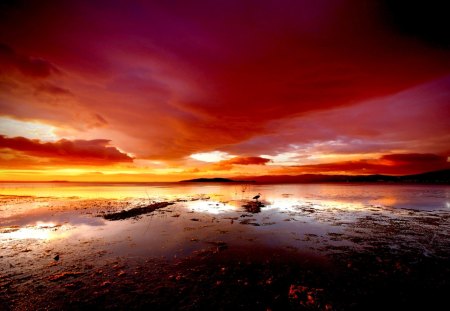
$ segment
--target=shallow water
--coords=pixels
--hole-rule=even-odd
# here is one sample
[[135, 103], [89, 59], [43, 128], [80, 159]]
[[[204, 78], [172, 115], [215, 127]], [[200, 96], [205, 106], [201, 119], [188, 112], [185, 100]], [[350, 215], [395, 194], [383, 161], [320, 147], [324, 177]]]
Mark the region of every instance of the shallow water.
[[[303, 248], [312, 237], [342, 232], [342, 223], [354, 223], [360, 218], [374, 213], [380, 217], [398, 217], [406, 214], [407, 209], [419, 212], [450, 212], [450, 186], [341, 184], [288, 184], [266, 185], [244, 184], [181, 184], [177, 183], [161, 184], [99, 184], [59, 183], [11, 183], [0, 185], [0, 225], [2, 229], [0, 236], [1, 242], [24, 239], [35, 239], [53, 243], [58, 240], [77, 241], [83, 239], [101, 239], [115, 244], [108, 249], [116, 254], [134, 254], [158, 256], [173, 256], [190, 253], [195, 248], [190, 241], [204, 240], [208, 238], [237, 242], [248, 241], [277, 246]], [[142, 216], [140, 220], [109, 221], [99, 217], [102, 213], [124, 209], [157, 201], [174, 201], [178, 202], [161, 210]], [[242, 206], [257, 193], [261, 193], [260, 201], [264, 204], [260, 213], [246, 213]]]
[[261, 199], [273, 204], [287, 204], [296, 200], [313, 200], [333, 202], [337, 204], [349, 203], [353, 206], [375, 205], [398, 208], [408, 208], [421, 210], [450, 209], [450, 185], [410, 185], [388, 184], [264, 184], [246, 184], [224, 183], [220, 184], [198, 183], [110, 183], [84, 183], [56, 182], [54, 183], [0, 183], [0, 195], [73, 198], [117, 199], [134, 198], [168, 199], [204, 195], [213, 196], [218, 200], [236, 200], [251, 199], [254, 194], [261, 193]]

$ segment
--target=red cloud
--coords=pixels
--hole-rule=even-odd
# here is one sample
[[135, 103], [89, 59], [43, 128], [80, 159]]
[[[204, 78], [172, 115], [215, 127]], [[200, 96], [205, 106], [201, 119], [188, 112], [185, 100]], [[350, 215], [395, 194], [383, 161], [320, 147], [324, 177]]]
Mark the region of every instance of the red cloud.
[[105, 139], [87, 140], [76, 140], [72, 141], [64, 139], [54, 142], [42, 142], [38, 140], [32, 140], [22, 137], [18, 137], [10, 138], [0, 135], [0, 149], [12, 150], [12, 153], [19, 152], [25, 155], [39, 158], [56, 160], [56, 162], [62, 162], [66, 164], [103, 165], [121, 162], [132, 162], [133, 159], [128, 155], [120, 151], [114, 147], [108, 146], [110, 141]]
[[50, 83], [43, 83], [37, 87], [37, 91], [39, 92], [43, 92], [54, 95], [58, 95], [73, 96], [73, 94], [68, 90], [52, 84]]
[[220, 162], [221, 163], [233, 164], [242, 165], [264, 165], [272, 160], [270, 160], [270, 159], [258, 157], [236, 157], [231, 159]]
[[[79, 101], [80, 108], [104, 117], [110, 125], [109, 135], [124, 149], [144, 158], [175, 159], [206, 150], [232, 150], [232, 146], [273, 133], [271, 140], [258, 145], [250, 144], [248, 150], [236, 149], [235, 154], [269, 154], [273, 144], [281, 144], [280, 149], [300, 139], [307, 140], [324, 132], [325, 139], [331, 139], [363, 126], [352, 126], [362, 117], [349, 111], [328, 129], [321, 128], [328, 123], [319, 117], [304, 128], [283, 128], [284, 140], [270, 126], [275, 122], [286, 122], [294, 118], [307, 118], [318, 111], [353, 107], [362, 101], [396, 93], [450, 74], [449, 51], [434, 48], [424, 43], [399, 34], [388, 27], [379, 13], [380, 6], [374, 2], [338, 0], [334, 1], [254, 1], [249, 4], [231, 0], [219, 4], [210, 1], [186, 2], [135, 2], [111, 1], [106, 7], [83, 1], [57, 2], [45, 6], [38, 2], [5, 11], [0, 20], [0, 39], [21, 53], [3, 45], [2, 58], [10, 66], [28, 76], [45, 77], [55, 71], [53, 64], [57, 64], [66, 74], [53, 84], [66, 86]], [[0, 97], [3, 102], [0, 113], [20, 119], [37, 119], [76, 128], [81, 120], [55, 110], [55, 105], [42, 105], [14, 91]], [[363, 133], [385, 132], [390, 142], [399, 142], [398, 135], [388, 129], [393, 126], [409, 131], [411, 127], [424, 128], [400, 119], [411, 110], [394, 107], [394, 122], [372, 128]], [[384, 119], [386, 113], [373, 104], [369, 110], [370, 120]], [[427, 121], [428, 132], [422, 141], [430, 141], [436, 132]], [[417, 95], [423, 100], [419, 106], [428, 107], [428, 95]], [[390, 150], [410, 150], [406, 144]], [[47, 61], [32, 58], [24, 55], [39, 55]], [[65, 107], [60, 110], [73, 111], [73, 106]], [[447, 91], [440, 102], [449, 99]], [[440, 120], [445, 120], [444, 114], [436, 114]], [[440, 91], [449, 89], [447, 81]], [[57, 89], [47, 88], [49, 92], [58, 93]], [[261, 153], [251, 148], [265, 148]], [[426, 147], [422, 150], [437, 151]]]
[[442, 156], [434, 154], [426, 154], [412, 153], [410, 154], [395, 154], [383, 155], [380, 159], [381, 161], [386, 160], [390, 161], [394, 165], [403, 165], [420, 164], [429, 165], [442, 164], [447, 163], [447, 157]]
[[54, 73], [60, 73], [59, 69], [49, 62], [43, 59], [26, 56], [18, 53], [7, 45], [0, 43], [0, 68], [2, 71], [6, 68], [11, 68], [17, 70], [24, 75], [35, 78], [45, 78], [49, 76]]
[[279, 171], [279, 173], [289, 174], [296, 173], [336, 173], [336, 172], [352, 174], [384, 174], [399, 175], [420, 173], [425, 172], [450, 168], [450, 163], [445, 156], [433, 154], [416, 154], [394, 154], [384, 155], [378, 159], [371, 160], [365, 159], [354, 161], [348, 161], [310, 165], [305, 165], [287, 168]]

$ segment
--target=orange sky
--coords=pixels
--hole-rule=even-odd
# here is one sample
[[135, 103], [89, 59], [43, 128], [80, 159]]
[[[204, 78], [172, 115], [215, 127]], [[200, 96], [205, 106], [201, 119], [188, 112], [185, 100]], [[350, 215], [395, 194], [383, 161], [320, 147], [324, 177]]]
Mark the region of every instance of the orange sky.
[[414, 1], [391, 4], [386, 1], [326, 0], [300, 1], [197, 1], [193, 3], [178, 1], [50, 1], [10, 1], [0, 5], [0, 180], [151, 181], [172, 181], [197, 177], [275, 175], [291, 175], [307, 173], [338, 174], [408, 174], [450, 168], [450, 45], [447, 33], [448, 21], [440, 6], [416, 6]]

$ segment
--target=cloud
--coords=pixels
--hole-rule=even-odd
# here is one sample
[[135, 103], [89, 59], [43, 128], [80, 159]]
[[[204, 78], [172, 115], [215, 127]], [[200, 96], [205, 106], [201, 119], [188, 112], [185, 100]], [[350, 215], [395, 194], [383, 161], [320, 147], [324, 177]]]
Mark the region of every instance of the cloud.
[[198, 161], [207, 162], [213, 162], [211, 163], [217, 162], [224, 161], [222, 160], [233, 158], [234, 156], [222, 151], [210, 151], [212, 152], [198, 153], [190, 155], [190, 158], [192, 158]]
[[272, 160], [269, 159], [260, 157], [234, 157], [234, 158], [216, 163], [210, 168], [213, 170], [231, 170], [236, 165], [265, 165]]
[[223, 161], [220, 163], [225, 163], [235, 165], [264, 165], [272, 160], [260, 157], [236, 157], [229, 160]]
[[450, 48], [450, 39], [446, 30], [450, 28], [450, 23], [447, 15], [446, 14], [446, 8], [444, 2], [438, 1], [432, 1], [429, 6], [419, 1], [391, 1], [385, 0], [380, 2], [387, 7], [386, 16], [392, 27], [401, 33], [420, 39], [440, 48]]
[[95, 165], [104, 165], [125, 162], [132, 162], [133, 160], [130, 156], [114, 147], [109, 146], [110, 141], [105, 139], [87, 140], [75, 140], [71, 141], [66, 139], [62, 139], [55, 142], [42, 142], [36, 139], [33, 140], [22, 137], [18, 137], [10, 138], [0, 134], [0, 148], [6, 153], [10, 152], [12, 155], [18, 152], [23, 155], [30, 156], [40, 159], [47, 159], [68, 165], [72, 164]]
[[[392, 31], [380, 17], [378, 4], [347, 0], [317, 1], [251, 1], [247, 3], [232, 0], [219, 3], [205, 2], [133, 2], [111, 1], [107, 7], [90, 2], [55, 2], [51, 5], [31, 4], [5, 12], [0, 20], [0, 41], [9, 44], [2, 46], [1, 58], [8, 70], [20, 73], [12, 84], [35, 78], [35, 85], [42, 85], [43, 78], [47, 79], [43, 90], [63, 99], [54, 102], [40, 94], [11, 92], [0, 94], [0, 113], [23, 120], [34, 119], [61, 127], [69, 136], [87, 140], [96, 137], [111, 138], [116, 145], [140, 158], [176, 161], [190, 155], [219, 150], [235, 155], [262, 154], [275, 155], [291, 152], [293, 143], [311, 152], [340, 153], [441, 152], [448, 141], [448, 122], [449, 82], [448, 78], [426, 92], [415, 88], [420, 85], [441, 79], [450, 74], [450, 53]], [[69, 100], [64, 92], [69, 90], [74, 96]]]
[[380, 161], [388, 161], [392, 163], [392, 165], [414, 165], [418, 164], [433, 165], [437, 165], [435, 164], [441, 165], [447, 163], [447, 157], [434, 154], [422, 154], [415, 153], [411, 154], [393, 154], [385, 155], [380, 158]]
[[327, 163], [311, 165], [304, 165], [286, 168], [278, 171], [278, 173], [289, 174], [318, 173], [332, 173], [355, 174], [386, 174], [399, 175], [420, 173], [425, 172], [450, 168], [450, 163], [447, 155], [425, 154], [411, 153], [409, 154], [390, 154], [384, 155], [376, 159], [363, 159], [352, 161], [347, 161]]
[[73, 96], [72, 92], [71, 92], [68, 90], [53, 84], [49, 83], [43, 83], [37, 87], [37, 91], [39, 92], [43, 92], [54, 95], [59, 96]]
[[48, 61], [40, 58], [32, 57], [28, 56], [18, 53], [13, 49], [6, 44], [0, 43], [0, 72], [6, 69], [11, 69], [16, 70], [22, 74], [29, 77], [36, 78], [45, 78], [51, 76], [49, 75], [60, 73], [60, 70]]
[[434, 153], [446, 152], [450, 143], [450, 123], [446, 120], [450, 119], [450, 111], [449, 107], [450, 97], [450, 75], [392, 95], [364, 101], [352, 106], [326, 110], [309, 114], [271, 122], [267, 125], [268, 133], [256, 136], [248, 140], [228, 147], [223, 150], [235, 154], [239, 152], [247, 153], [251, 152], [273, 156], [284, 153], [299, 153], [305, 156], [313, 156], [317, 154], [337, 154], [392, 153], [402, 151], [419, 153], [425, 150]]

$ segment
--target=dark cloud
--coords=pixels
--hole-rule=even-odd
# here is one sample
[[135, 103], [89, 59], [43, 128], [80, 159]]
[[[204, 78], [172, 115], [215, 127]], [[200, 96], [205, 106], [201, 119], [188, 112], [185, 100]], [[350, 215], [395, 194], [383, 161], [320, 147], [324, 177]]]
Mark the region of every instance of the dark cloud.
[[382, 1], [385, 17], [389, 24], [401, 34], [413, 37], [424, 41], [434, 46], [447, 49], [450, 49], [450, 37], [448, 31], [450, 28], [450, 19], [448, 13], [448, 2], [440, 0], [397, 0], [395, 1], [386, 0]]
[[236, 157], [229, 160], [224, 161], [222, 161], [230, 164], [245, 165], [264, 165], [272, 160], [260, 157]]
[[64, 88], [58, 86], [51, 83], [43, 83], [38, 86], [37, 85], [36, 91], [39, 92], [44, 92], [52, 95], [61, 96], [73, 96], [72, 92]]
[[293, 174], [304, 173], [339, 173], [362, 174], [386, 174], [399, 175], [420, 173], [425, 172], [450, 168], [450, 163], [447, 155], [425, 154], [420, 154], [415, 153], [411, 154], [392, 154], [384, 155], [377, 159], [364, 159], [352, 161], [347, 161], [309, 165], [298, 166], [284, 169], [279, 172], [285, 174], [289, 173]]
[[447, 158], [446, 156], [437, 155], [435, 154], [425, 154], [414, 153], [410, 154], [391, 154], [382, 156], [380, 160], [387, 160], [392, 162], [396, 165], [424, 165], [422, 164], [429, 165], [448, 165]]
[[265, 165], [272, 160], [260, 157], [235, 157], [233, 158], [228, 160], [224, 160], [214, 164], [211, 168], [213, 170], [230, 170], [236, 165]]
[[51, 75], [56, 73], [60, 73], [60, 70], [56, 68], [53, 64], [46, 60], [40, 58], [27, 56], [22, 54], [18, 53], [6, 44], [0, 43], [0, 72], [5, 71], [9, 69], [17, 70], [22, 74], [34, 78], [45, 78]]

